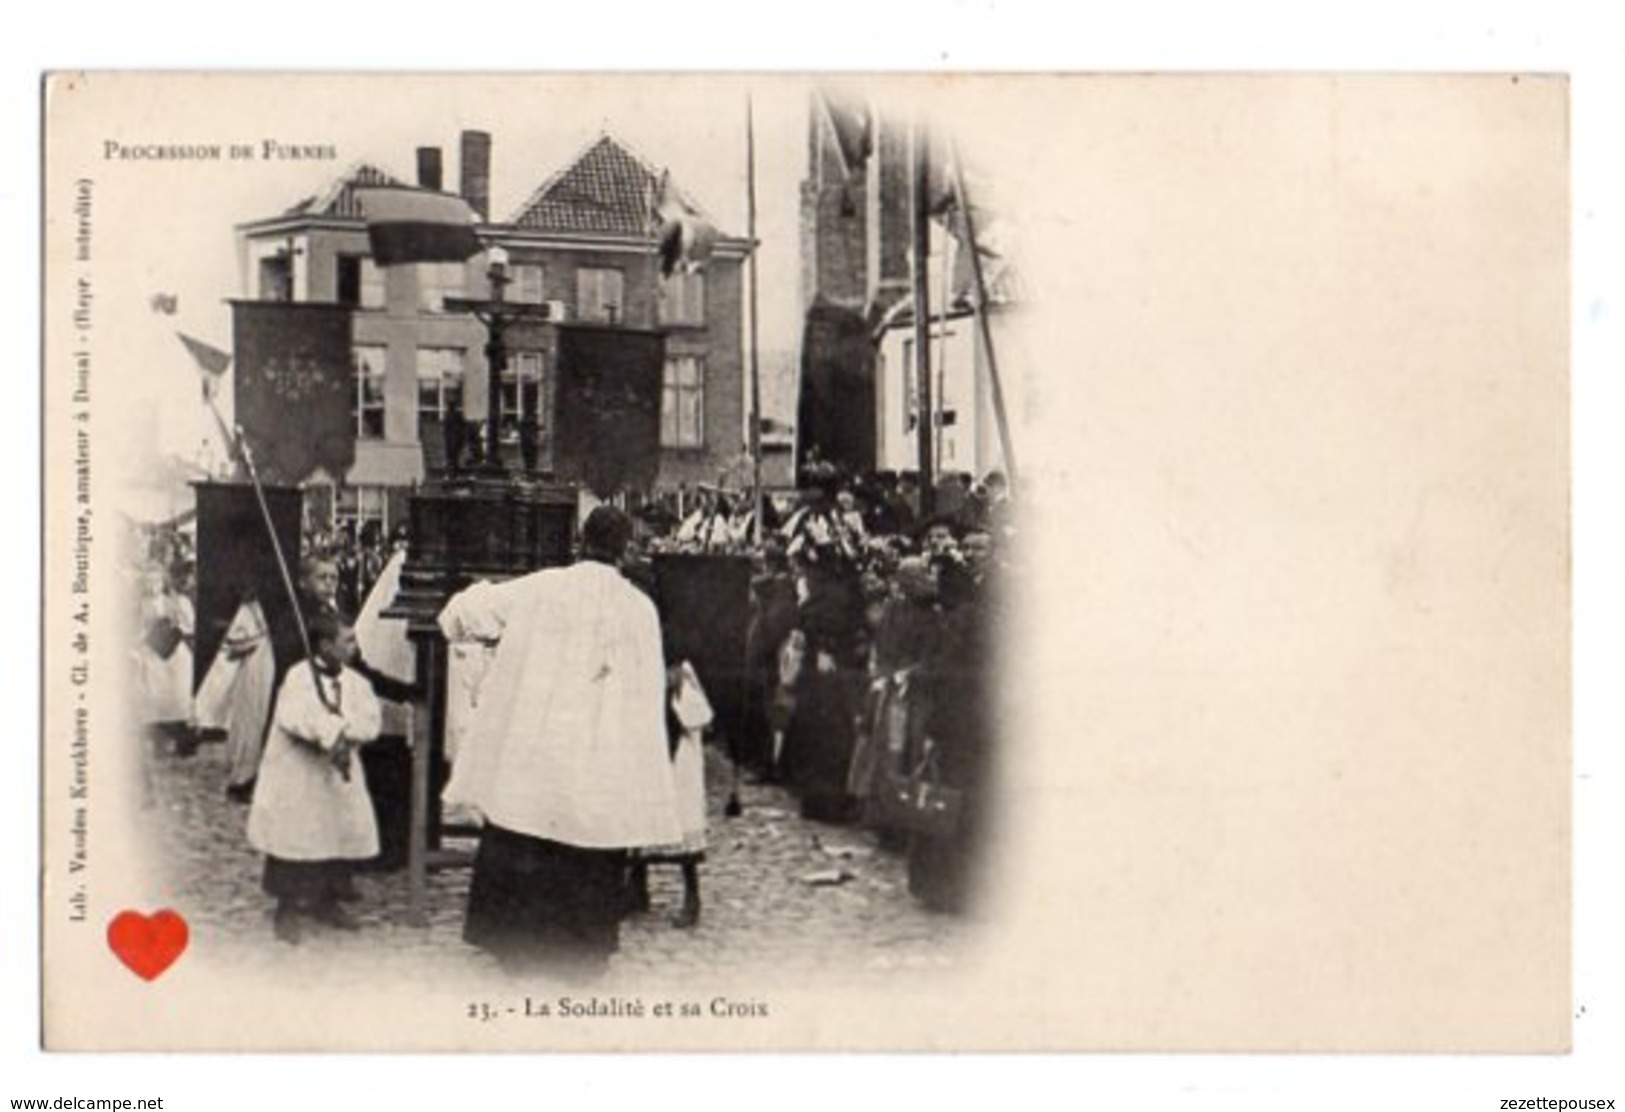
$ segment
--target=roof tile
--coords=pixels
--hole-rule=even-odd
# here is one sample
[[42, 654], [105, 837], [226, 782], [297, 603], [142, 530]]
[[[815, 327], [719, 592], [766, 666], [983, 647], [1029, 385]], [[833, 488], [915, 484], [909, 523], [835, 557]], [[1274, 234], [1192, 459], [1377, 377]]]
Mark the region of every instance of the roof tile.
[[363, 214], [355, 194], [358, 188], [372, 186], [399, 186], [405, 184], [392, 175], [370, 164], [360, 163], [333, 182], [323, 194], [305, 198], [290, 208], [284, 215], [301, 215], [360, 218]]
[[599, 233], [641, 236], [650, 235], [651, 206], [659, 180], [656, 170], [607, 133], [594, 142], [579, 158], [539, 186], [511, 221], [515, 226], [553, 232]]

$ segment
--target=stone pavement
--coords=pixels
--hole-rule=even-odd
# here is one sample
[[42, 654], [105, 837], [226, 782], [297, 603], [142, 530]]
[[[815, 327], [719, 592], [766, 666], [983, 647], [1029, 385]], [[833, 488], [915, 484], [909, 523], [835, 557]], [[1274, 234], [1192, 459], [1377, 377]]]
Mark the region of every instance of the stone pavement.
[[[701, 869], [704, 914], [698, 928], [682, 931], [669, 923], [682, 897], [679, 869], [660, 865], [651, 868], [652, 911], [627, 920], [606, 988], [651, 976], [678, 983], [759, 969], [805, 974], [816, 983], [833, 976], [951, 967], [963, 962], [974, 925], [924, 910], [907, 894], [905, 861], [899, 854], [878, 848], [873, 834], [860, 828], [827, 826], [801, 819], [796, 799], [780, 787], [744, 782], [740, 787], [743, 815], [723, 817], [730, 781], [728, 761], [712, 748], [707, 755], [710, 850]], [[159, 757], [154, 771], [155, 805], [141, 816], [162, 866], [166, 899], [188, 919], [197, 956], [272, 971], [279, 977], [317, 976], [326, 984], [350, 969], [362, 985], [389, 969], [412, 975], [497, 976], [495, 963], [460, 939], [469, 871], [456, 867], [430, 873], [427, 926], [409, 926], [406, 872], [358, 874], [363, 900], [352, 906], [365, 929], [348, 934], [315, 927], [297, 948], [273, 940], [270, 923], [273, 901], [259, 888], [262, 860], [244, 837], [247, 808], [226, 799], [223, 745], [205, 744], [193, 758]]]

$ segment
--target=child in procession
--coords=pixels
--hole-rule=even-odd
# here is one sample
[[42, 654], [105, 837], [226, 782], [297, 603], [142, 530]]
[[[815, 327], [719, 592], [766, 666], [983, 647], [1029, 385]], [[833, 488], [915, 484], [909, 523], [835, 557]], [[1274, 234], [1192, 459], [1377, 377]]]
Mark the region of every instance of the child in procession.
[[358, 864], [379, 854], [379, 838], [373, 809], [355, 749], [381, 732], [381, 708], [368, 680], [347, 666], [357, 656], [353, 624], [334, 610], [311, 615], [307, 628], [313, 655], [290, 669], [281, 684], [248, 820], [249, 843], [266, 855], [263, 888], [278, 900], [273, 925], [277, 939], [295, 945], [302, 939], [308, 920], [341, 930], [358, 930], [359, 924], [340, 902], [351, 888], [351, 875]]

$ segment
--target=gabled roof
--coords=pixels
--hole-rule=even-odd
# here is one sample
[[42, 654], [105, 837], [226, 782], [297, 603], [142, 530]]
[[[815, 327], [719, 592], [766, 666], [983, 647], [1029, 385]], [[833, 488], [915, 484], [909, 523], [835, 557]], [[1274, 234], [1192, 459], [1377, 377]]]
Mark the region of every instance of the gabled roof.
[[[577, 157], [538, 186], [509, 222], [508, 228], [552, 234], [606, 235], [648, 240], [654, 235], [651, 212], [664, 171], [606, 132], [590, 143]], [[403, 186], [408, 183], [370, 163], [358, 163], [332, 181], [322, 193], [306, 197], [277, 216], [240, 225], [246, 230], [280, 227], [291, 221], [328, 219], [359, 220], [363, 217], [356, 196], [357, 188], [382, 185]], [[681, 188], [668, 181], [668, 187], [683, 205], [716, 228], [716, 221]]]
[[[651, 233], [651, 210], [662, 172], [615, 138], [603, 133], [573, 161], [542, 183], [509, 221], [516, 227], [552, 232], [613, 234], [645, 237]], [[691, 209], [705, 215], [697, 204], [678, 188], [677, 194]]]
[[405, 184], [398, 178], [370, 164], [358, 163], [331, 183], [324, 193], [304, 199], [288, 209], [282, 216], [342, 217], [360, 218], [362, 214], [355, 193], [357, 188], [382, 185], [397, 186]]

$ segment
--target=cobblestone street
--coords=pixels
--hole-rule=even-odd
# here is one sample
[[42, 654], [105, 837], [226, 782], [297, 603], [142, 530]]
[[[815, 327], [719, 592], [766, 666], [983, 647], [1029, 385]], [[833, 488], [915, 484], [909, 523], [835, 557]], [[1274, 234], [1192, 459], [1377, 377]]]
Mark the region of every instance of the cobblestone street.
[[[723, 817], [730, 781], [727, 759], [711, 748], [706, 755], [710, 849], [701, 870], [704, 915], [696, 929], [676, 929], [670, 921], [682, 898], [679, 869], [658, 864], [651, 869], [652, 909], [624, 923], [621, 950], [603, 984], [608, 989], [652, 978], [676, 983], [765, 968], [813, 980], [891, 970], [929, 970], [962, 962], [972, 925], [923, 910], [907, 892], [906, 863], [900, 854], [878, 848], [873, 833], [802, 820], [795, 798], [779, 786], [741, 783], [742, 816]], [[461, 941], [461, 928], [469, 869], [451, 868], [430, 872], [427, 926], [410, 926], [406, 871], [359, 873], [360, 901], [353, 907], [364, 928], [353, 934], [315, 928], [297, 948], [273, 940], [270, 923], [273, 902], [259, 887], [262, 859], [245, 841], [246, 807], [226, 799], [223, 745], [204, 745], [193, 758], [158, 757], [154, 771], [155, 805], [142, 814], [167, 872], [166, 897], [188, 920], [197, 957], [272, 971], [279, 977], [318, 976], [328, 984], [349, 969], [360, 984], [397, 967], [413, 976], [499, 977], [494, 961]]]

